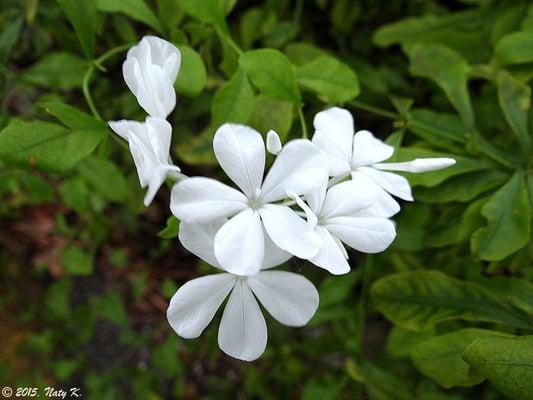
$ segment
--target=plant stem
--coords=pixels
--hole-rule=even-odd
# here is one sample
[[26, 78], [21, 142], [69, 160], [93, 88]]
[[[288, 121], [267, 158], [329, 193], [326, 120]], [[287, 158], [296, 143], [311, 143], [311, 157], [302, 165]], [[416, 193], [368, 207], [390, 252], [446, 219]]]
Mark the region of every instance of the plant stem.
[[301, 126], [302, 132], [302, 137], [305, 139], [309, 138], [308, 137], [307, 127], [303, 113], [303, 104], [298, 107], [298, 112]]
[[91, 111], [94, 117], [102, 122], [103, 120], [98, 111], [94, 103], [91, 95], [90, 90], [89, 84], [95, 68], [93, 63], [91, 63], [83, 79], [82, 85], [82, 89], [84, 96]]
[[229, 34], [223, 32], [218, 29], [216, 31], [219, 37], [231, 47], [239, 56], [243, 54], [242, 50], [235, 42], [231, 37]]
[[397, 114], [374, 106], [355, 100], [353, 100], [349, 102], [349, 104], [356, 108], [362, 109], [363, 110], [368, 111], [377, 115], [380, 115], [384, 117], [392, 119], [397, 119], [401, 117]]

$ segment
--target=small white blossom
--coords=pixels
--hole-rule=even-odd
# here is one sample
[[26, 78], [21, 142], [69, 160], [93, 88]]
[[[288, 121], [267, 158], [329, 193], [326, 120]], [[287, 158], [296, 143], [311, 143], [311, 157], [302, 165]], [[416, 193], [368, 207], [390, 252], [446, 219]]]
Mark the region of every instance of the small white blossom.
[[349, 272], [348, 255], [343, 243], [356, 250], [366, 253], [377, 253], [385, 250], [392, 242], [396, 235], [394, 223], [385, 217], [374, 214], [371, 209], [376, 194], [373, 186], [349, 180], [335, 185], [328, 189], [328, 181], [324, 180], [320, 186], [305, 196], [307, 205], [298, 196], [294, 196], [301, 208], [305, 210], [308, 220], [322, 239], [322, 244], [317, 255], [309, 259], [309, 261], [333, 274], [344, 274]]
[[126, 120], [114, 121], [109, 122], [110, 128], [129, 143], [129, 147], [137, 170], [140, 183], [143, 188], [148, 187], [144, 200], [145, 207], [150, 205], [157, 191], [168, 176], [179, 178], [183, 177], [179, 168], [173, 164], [169, 154], [172, 130], [171, 126], [166, 120], [152, 117], [147, 117], [145, 122], [130, 121]]
[[142, 108], [151, 116], [165, 119], [174, 108], [176, 103], [176, 96], [173, 84], [177, 76], [180, 67], [181, 59], [180, 51], [171, 43], [155, 36], [145, 36], [137, 45], [130, 48], [123, 66], [123, 75], [126, 83], [137, 99]]
[[267, 132], [266, 146], [268, 152], [274, 155], [278, 155], [282, 148], [282, 144], [279, 135], [273, 130], [271, 130]]
[[354, 133], [354, 125], [352, 116], [348, 110], [334, 107], [319, 113], [314, 118], [315, 131], [312, 141], [324, 154], [328, 161], [330, 176], [340, 178], [351, 175], [352, 179], [358, 181], [364, 181], [374, 186], [378, 194], [373, 208], [376, 213], [386, 216], [395, 215], [400, 209], [398, 204], [391, 195], [412, 202], [411, 188], [406, 178], [400, 175], [383, 171], [388, 170], [414, 172], [423, 172], [441, 169], [455, 164], [455, 160], [448, 158], [428, 158], [399, 163], [381, 163], [393, 155], [394, 147], [386, 144], [372, 135], [369, 131], [363, 130]]
[[[172, 298], [167, 313], [168, 322], [180, 337], [187, 338], [197, 338], [211, 321], [225, 299], [229, 294], [229, 299], [225, 307], [219, 327], [218, 338], [219, 347], [230, 356], [247, 361], [255, 360], [264, 352], [267, 341], [267, 330], [266, 323], [257, 301], [278, 321], [284, 325], [296, 327], [305, 325], [312, 317], [317, 309], [319, 301], [318, 292], [312, 283], [302, 276], [291, 272], [266, 270], [289, 260], [290, 255], [277, 247], [266, 236], [265, 255], [259, 272], [252, 276], [240, 276], [229, 273], [223, 273], [206, 276], [189, 281], [181, 287]], [[183, 245], [192, 252], [217, 268], [223, 269], [216, 260], [213, 248], [216, 233], [225, 221], [215, 220], [208, 224], [203, 224], [181, 222], [179, 237]]]
[[308, 140], [293, 140], [285, 145], [263, 181], [265, 162], [265, 146], [261, 135], [251, 128], [243, 125], [225, 124], [217, 130], [213, 142], [215, 154], [222, 168], [230, 178], [243, 192], [237, 190], [213, 179], [198, 177], [189, 178], [175, 185], [172, 191], [170, 207], [174, 215], [182, 221], [205, 223], [217, 218], [231, 217], [221, 228], [215, 236], [214, 251], [216, 258], [223, 268], [233, 273], [241, 275], [254, 275], [260, 268], [265, 251], [264, 246], [264, 229], [277, 246], [300, 258], [311, 258], [317, 254], [321, 241], [310, 225], [287, 206], [273, 203], [286, 199], [288, 190], [301, 195], [310, 191], [321, 183], [327, 176], [327, 164], [321, 152]]

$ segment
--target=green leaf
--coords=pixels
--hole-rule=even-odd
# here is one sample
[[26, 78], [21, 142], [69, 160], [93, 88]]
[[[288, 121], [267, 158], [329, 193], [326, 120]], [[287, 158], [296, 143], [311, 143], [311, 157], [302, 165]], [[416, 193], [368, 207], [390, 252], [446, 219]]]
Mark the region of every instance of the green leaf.
[[69, 128], [74, 129], [101, 129], [105, 132], [107, 131], [106, 124], [103, 122], [98, 120], [92, 116], [76, 108], [57, 100], [55, 101], [50, 101], [40, 102], [39, 105], [48, 113], [52, 115]]
[[96, 16], [96, 0], [56, 0], [72, 25], [78, 39], [87, 58], [90, 59], [94, 58], [95, 43]]
[[531, 221], [531, 208], [529, 203], [528, 192], [523, 172], [516, 172], [510, 180], [498, 191], [492, 197], [482, 208], [481, 213], [487, 220], [487, 226], [476, 231], [473, 236], [471, 242], [473, 251], [483, 259], [493, 261], [500, 260], [518, 250], [528, 243], [530, 237]]
[[476, 278], [475, 282], [490, 291], [504, 301], [509, 302], [514, 305], [531, 314], [533, 314], [533, 284], [523, 278], [503, 276], [496, 276], [494, 277], [484, 277]]
[[440, 170], [428, 172], [421, 174], [405, 174], [412, 186], [417, 186], [432, 187], [436, 186], [450, 178], [471, 172], [489, 169], [491, 166], [489, 163], [482, 160], [470, 158], [442, 152], [435, 152], [421, 148], [413, 147], [400, 147], [396, 153], [396, 161], [400, 162], [412, 160], [416, 158], [437, 157], [451, 157], [456, 160], [456, 164], [450, 167]]
[[88, 184], [101, 196], [108, 200], [118, 202], [123, 202], [127, 200], [130, 194], [128, 184], [120, 169], [115, 164], [108, 160], [91, 156], [78, 165], [79, 173]]
[[461, 175], [450, 178], [438, 186], [439, 189], [419, 187], [415, 190], [415, 198], [424, 202], [433, 203], [468, 202], [472, 200], [481, 194], [493, 189], [501, 187], [508, 180], [508, 175], [498, 170], [485, 170]]
[[23, 72], [22, 77], [25, 80], [38, 85], [55, 89], [67, 90], [83, 86], [81, 85], [88, 66], [86, 61], [70, 53], [62, 52], [50, 52], [44, 56], [35, 64]]
[[239, 64], [243, 67], [253, 84], [259, 88], [263, 95], [272, 99], [296, 103], [300, 103], [300, 93], [297, 86], [293, 68], [288, 59], [285, 55], [278, 51], [273, 49], [262, 49], [245, 52], [239, 57]]
[[410, 357], [414, 365], [420, 372], [436, 381], [437, 383], [445, 388], [450, 388], [456, 386], [472, 386], [481, 383], [485, 378], [477, 373], [470, 373], [470, 367], [461, 357], [466, 348], [477, 338], [489, 336], [504, 336], [500, 332], [482, 329], [470, 328], [466, 328], [449, 333], [432, 337], [414, 346], [410, 352]]
[[254, 111], [249, 121], [249, 125], [264, 134], [271, 129], [275, 131], [279, 134], [282, 141], [287, 138], [293, 122], [293, 117], [294, 107], [291, 103], [272, 100], [262, 96], [256, 98]]
[[327, 54], [325, 51], [317, 47], [310, 43], [304, 42], [294, 42], [289, 44], [284, 48], [284, 52], [287, 56], [292, 64], [296, 66], [300, 67], [313, 61], [321, 56], [326, 56]]
[[33, 168], [47, 172], [65, 172], [73, 167], [84, 158], [91, 154], [104, 137], [103, 129], [91, 129], [71, 130], [56, 124], [37, 121], [31, 122], [14, 121], [0, 132], [0, 159], [8, 165], [25, 169]]
[[327, 382], [319, 381], [314, 379], [308, 381], [305, 385], [302, 395], [301, 400], [335, 400], [339, 398], [339, 395], [342, 389], [345, 384], [345, 380]]
[[479, 373], [487, 378], [499, 391], [513, 399], [518, 400], [529, 400], [533, 398], [533, 336], [513, 337], [490, 336], [477, 339], [466, 349], [463, 355], [464, 360], [474, 368]]
[[178, 0], [181, 8], [188, 14], [201, 21], [212, 25], [222, 33], [226, 34], [228, 31], [227, 25], [225, 19], [224, 12], [218, 0], [204, 0], [200, 1], [196, 0]]
[[501, 71], [498, 75], [497, 82], [499, 103], [505, 117], [509, 125], [526, 152], [529, 147], [530, 139], [528, 128], [528, 114], [531, 103], [531, 88], [526, 84], [520, 81], [505, 71]]
[[435, 325], [444, 321], [459, 319], [463, 320], [502, 323], [515, 327], [532, 328], [533, 324], [528, 317], [510, 306], [501, 302], [484, 289], [474, 283], [461, 281], [450, 277], [439, 271], [426, 271], [404, 272], [384, 277], [375, 282], [371, 288], [371, 297], [377, 308], [389, 319], [402, 328], [419, 331], [432, 329]]
[[61, 255], [61, 263], [64, 269], [68, 272], [72, 274], [79, 275], [88, 275], [92, 274], [93, 270], [93, 261], [92, 256], [83, 250], [76, 246], [67, 246], [62, 252]]
[[158, 233], [158, 236], [164, 239], [171, 239], [177, 237], [179, 232], [180, 221], [175, 217], [172, 215], [167, 219], [166, 223], [166, 227]]
[[474, 127], [474, 115], [467, 87], [467, 76], [469, 71], [469, 67], [466, 61], [458, 54], [445, 46], [432, 44], [424, 44], [420, 43], [413, 46], [409, 54], [410, 60], [410, 70], [413, 75], [427, 78], [432, 80], [439, 85], [446, 95], [461, 117], [468, 130]]
[[345, 64], [330, 56], [320, 56], [320, 57], [298, 68], [296, 72], [297, 82], [303, 87], [312, 90], [327, 101], [335, 103], [348, 101], [354, 98], [358, 95], [360, 90], [357, 76], [353, 70]]
[[14, 45], [17, 43], [21, 31], [23, 26], [24, 20], [23, 16], [19, 16], [7, 24], [7, 27], [4, 24], [3, 31], [0, 35], [0, 62], [5, 63], [9, 58]]
[[152, 10], [143, 0], [98, 0], [97, 7], [99, 11], [111, 13], [122, 13], [133, 19], [144, 23], [159, 32], [163, 31], [161, 24]]
[[531, 44], [533, 41], [533, 30], [524, 30], [526, 31], [513, 32], [503, 37], [496, 43], [494, 51], [495, 57], [501, 62], [505, 64], [516, 64], [532, 62], [533, 60], [533, 48]]
[[222, 124], [226, 122], [241, 123], [247, 123], [253, 113], [255, 102], [253, 91], [246, 75], [242, 69], [238, 69], [231, 79], [219, 88], [213, 98], [211, 109], [212, 119], [211, 124], [214, 128], [218, 128]]
[[396, 358], [401, 358], [409, 356], [411, 349], [421, 342], [432, 337], [432, 332], [430, 331], [415, 332], [403, 329], [397, 326], [393, 326], [387, 338], [386, 349], [387, 353]]
[[467, 130], [460, 118], [453, 114], [433, 111], [428, 109], [414, 109], [409, 112], [409, 118], [408, 127], [411, 132], [430, 143], [439, 146], [446, 145], [448, 142], [460, 144], [465, 143], [465, 134]]
[[192, 97], [197, 96], [204, 88], [206, 84], [207, 78], [205, 66], [201, 57], [194, 49], [184, 45], [179, 45], [178, 47], [181, 53], [182, 59], [180, 70], [175, 83], [176, 91], [181, 94]]
[[88, 188], [84, 180], [78, 176], [74, 176], [64, 181], [60, 187], [59, 190], [62, 200], [66, 205], [74, 210], [80, 214], [86, 212], [89, 208], [89, 201], [88, 201], [90, 193]]

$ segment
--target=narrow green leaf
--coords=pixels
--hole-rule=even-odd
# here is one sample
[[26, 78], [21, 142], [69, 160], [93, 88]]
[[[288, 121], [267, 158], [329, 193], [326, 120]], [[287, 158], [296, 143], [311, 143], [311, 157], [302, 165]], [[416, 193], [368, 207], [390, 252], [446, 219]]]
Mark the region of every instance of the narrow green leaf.
[[78, 109], [55, 99], [54, 101], [45, 101], [38, 104], [48, 113], [52, 115], [69, 128], [74, 129], [101, 129], [106, 132], [106, 124], [103, 122], [98, 120], [92, 116]]
[[445, 388], [450, 388], [456, 386], [472, 386], [481, 383], [485, 378], [477, 373], [471, 373], [469, 365], [463, 360], [461, 356], [465, 350], [475, 339], [488, 336], [505, 336], [501, 332], [472, 328], [466, 328], [449, 333], [432, 337], [414, 346], [410, 352], [410, 357], [414, 365], [420, 372], [436, 381], [437, 383]]
[[335, 103], [348, 101], [354, 98], [358, 95], [360, 90], [357, 76], [353, 70], [345, 64], [330, 56], [320, 56], [314, 60], [300, 67], [296, 71], [297, 82], [303, 87], [311, 90], [327, 101]]
[[530, 136], [528, 130], [528, 114], [531, 103], [531, 88], [526, 84], [513, 77], [512, 75], [502, 70], [498, 75], [497, 82], [499, 104], [508, 123], [514, 133], [525, 151], [529, 148], [530, 140]]
[[501, 38], [495, 45], [494, 53], [499, 61], [505, 64], [516, 64], [532, 62], [533, 60], [533, 48], [531, 44], [533, 41], [533, 30], [524, 30], [526, 31], [513, 32]]
[[0, 157], [5, 164], [25, 169], [33, 168], [47, 172], [65, 172], [73, 167], [84, 158], [90, 155], [106, 134], [102, 129], [93, 129], [71, 130], [56, 124], [37, 121], [31, 122], [14, 121], [0, 132]]
[[449, 142], [461, 144], [465, 142], [465, 134], [467, 130], [465, 126], [457, 115], [449, 113], [437, 112], [427, 109], [414, 109], [409, 112], [409, 116], [408, 127], [411, 132], [430, 143], [440, 146], [443, 143]]
[[163, 31], [162, 27], [160, 22], [150, 7], [142, 0], [98, 0], [97, 7], [99, 11], [111, 13], [122, 13], [133, 19], [144, 23], [159, 32]]
[[241, 123], [247, 123], [253, 113], [254, 107], [254, 96], [253, 91], [246, 75], [242, 69], [238, 69], [231, 79], [219, 88], [219, 90], [214, 95], [211, 109], [212, 119], [211, 125], [217, 129], [221, 124], [226, 122]]
[[469, 71], [469, 67], [466, 61], [458, 54], [445, 46], [433, 44], [424, 44], [420, 43], [413, 46], [409, 53], [411, 65], [410, 70], [413, 75], [427, 78], [433, 80], [445, 93], [451, 103], [458, 112], [467, 128], [470, 129], [474, 127], [474, 115], [467, 87], [467, 76]]
[[530, 237], [531, 221], [531, 208], [529, 203], [528, 192], [523, 172], [516, 172], [510, 180], [498, 191], [492, 197], [482, 208], [482, 214], [487, 220], [487, 226], [476, 231], [473, 236], [471, 243], [473, 251], [485, 260], [500, 260], [518, 250], [528, 243]]
[[56, 0], [72, 25], [78, 39], [87, 58], [90, 59], [94, 58], [95, 43], [96, 16], [96, 0]]
[[511, 337], [490, 336], [477, 339], [466, 349], [463, 355], [464, 360], [474, 368], [479, 373], [487, 378], [500, 391], [505, 395], [516, 400], [529, 400], [533, 398], [533, 336]]
[[25, 80], [41, 86], [57, 89], [67, 90], [79, 87], [81, 87], [82, 83], [87, 67], [87, 62], [80, 58], [70, 53], [62, 52], [50, 52], [44, 56], [35, 64], [23, 72], [22, 76]]
[[377, 308], [389, 319], [403, 328], [418, 331], [431, 329], [440, 322], [457, 319], [501, 323], [515, 327], [532, 328], [533, 324], [527, 315], [523, 314], [510, 306], [501, 302], [484, 289], [474, 283], [461, 281], [450, 277], [440, 272], [425, 270], [427, 271], [404, 272], [384, 277], [375, 282], [371, 289], [371, 297]]
[[89, 157], [77, 166], [80, 175], [99, 195], [108, 200], [118, 202], [123, 202], [128, 198], [130, 193], [127, 181], [119, 168], [109, 160], [95, 157]]
[[300, 103], [300, 93], [297, 86], [293, 68], [286, 56], [277, 50], [271, 49], [261, 49], [246, 52], [241, 55], [239, 59], [239, 64], [243, 67], [253, 84], [259, 88], [263, 95], [272, 99], [296, 103]]
[[509, 302], [527, 312], [533, 315], [533, 284], [523, 278], [503, 276], [497, 276], [493, 277], [481, 277], [476, 279], [475, 282], [490, 291], [504, 301]]
[[0, 62], [5, 63], [9, 58], [14, 45], [15, 45], [19, 38], [20, 33], [23, 27], [24, 19], [22, 16], [19, 16], [6, 25], [0, 35]]
[[179, 73], [176, 80], [175, 85], [176, 91], [181, 94], [192, 97], [197, 96], [205, 87], [207, 79], [206, 69], [203, 61], [199, 54], [195, 50], [188, 46], [180, 45], [178, 47], [181, 53], [182, 60]]

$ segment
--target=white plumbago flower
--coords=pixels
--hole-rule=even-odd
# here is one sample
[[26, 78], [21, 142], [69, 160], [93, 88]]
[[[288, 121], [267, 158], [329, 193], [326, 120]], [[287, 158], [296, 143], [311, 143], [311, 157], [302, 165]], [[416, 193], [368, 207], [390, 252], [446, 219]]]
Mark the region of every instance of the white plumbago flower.
[[274, 130], [270, 130], [267, 134], [266, 145], [267, 151], [272, 154], [275, 155], [279, 154], [279, 153], [282, 149], [282, 144], [279, 135]]
[[385, 250], [392, 242], [396, 235], [394, 223], [385, 217], [374, 214], [370, 207], [376, 195], [374, 187], [365, 182], [347, 181], [334, 185], [328, 189], [328, 182], [326, 178], [320, 186], [305, 196], [308, 206], [298, 196], [294, 197], [302, 209], [306, 212], [308, 221], [315, 226], [315, 230], [322, 239], [322, 245], [317, 255], [309, 259], [309, 261], [333, 274], [344, 274], [349, 272], [348, 255], [343, 243], [356, 250], [366, 253], [377, 253]]
[[[168, 321], [177, 334], [184, 338], [197, 338], [211, 321], [225, 299], [229, 294], [229, 299], [225, 307], [220, 324], [218, 334], [219, 347], [230, 356], [246, 361], [256, 360], [264, 352], [267, 341], [267, 330], [266, 323], [257, 301], [278, 321], [284, 325], [296, 327], [304, 326], [312, 317], [317, 309], [319, 301], [317, 290], [311, 282], [301, 275], [283, 271], [268, 271], [268, 269], [287, 261], [291, 256], [277, 247], [265, 236], [265, 255], [259, 272], [252, 276], [240, 276], [229, 273], [223, 273], [206, 276], [189, 281], [180, 288], [171, 299], [167, 314]], [[216, 233], [225, 221], [216, 220], [208, 224], [202, 225], [195, 223], [182, 222], [180, 226], [179, 238], [186, 248], [215, 267], [223, 269], [217, 261], [213, 249]]]
[[315, 132], [312, 141], [323, 152], [327, 159], [329, 167], [329, 175], [338, 178], [351, 175], [352, 179], [359, 181], [365, 181], [369, 184], [374, 186], [379, 194], [373, 207], [374, 211], [385, 216], [392, 216], [400, 210], [399, 204], [390, 196], [393, 195], [407, 201], [413, 201], [410, 184], [403, 176], [385, 171], [385, 170], [415, 172], [413, 173], [432, 171], [448, 167], [455, 164], [455, 160], [450, 158], [426, 158], [400, 163], [381, 163], [393, 155], [394, 147], [386, 144], [372, 135], [369, 131], [363, 130], [354, 133], [354, 124], [352, 116], [349, 111], [335, 107], [318, 113], [314, 119]]
[[221, 228], [216, 235], [214, 243], [214, 252], [219, 263], [227, 271], [240, 275], [254, 275], [260, 269], [265, 252], [264, 245], [264, 230], [278, 247], [300, 258], [311, 258], [317, 254], [321, 241], [311, 226], [288, 206], [274, 203], [287, 198], [288, 189], [301, 196], [320, 184], [327, 176], [327, 164], [321, 152], [308, 140], [294, 140], [284, 145], [263, 182], [265, 162], [265, 146], [261, 135], [253, 129], [243, 125], [225, 124], [217, 130], [213, 142], [215, 154], [222, 168], [233, 182], [240, 188], [242, 192], [212, 179], [200, 177], [189, 178], [175, 185], [172, 191], [170, 208], [174, 215], [182, 221], [205, 223], [217, 218], [231, 217]]
[[114, 121], [109, 121], [110, 128], [129, 143], [129, 147], [138, 173], [140, 183], [143, 188], [148, 187], [144, 200], [144, 205], [149, 206], [159, 188], [165, 180], [167, 176], [173, 176], [176, 178], [183, 178], [179, 168], [173, 164], [169, 154], [172, 127], [166, 120], [152, 117], [147, 117], [145, 122], [130, 121], [126, 120]]
[[142, 108], [151, 116], [162, 118], [166, 118], [174, 108], [176, 103], [176, 96], [173, 84], [177, 76], [180, 67], [181, 59], [180, 51], [172, 44], [160, 38], [153, 36], [146, 36], [136, 45], [129, 49], [126, 60], [123, 65], [123, 75], [127, 85], [134, 94]]

